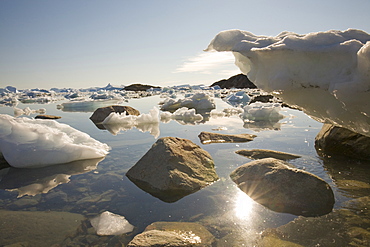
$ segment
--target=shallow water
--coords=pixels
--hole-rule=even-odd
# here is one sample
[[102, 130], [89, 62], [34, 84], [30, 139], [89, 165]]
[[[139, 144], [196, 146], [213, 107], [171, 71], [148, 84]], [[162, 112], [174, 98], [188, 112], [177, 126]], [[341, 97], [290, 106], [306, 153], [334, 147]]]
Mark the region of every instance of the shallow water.
[[[141, 190], [124, 175], [150, 148], [157, 138], [147, 132], [143, 132], [135, 128], [112, 135], [109, 131], [99, 129], [88, 119], [93, 112], [64, 112], [56, 108], [57, 103], [47, 104], [19, 104], [18, 108], [30, 107], [32, 109], [46, 108], [46, 114], [62, 116], [57, 122], [68, 124], [77, 129], [87, 133], [94, 138], [109, 145], [113, 148], [104, 160], [98, 161], [81, 162], [49, 168], [31, 169], [21, 169], [9, 168], [0, 170], [0, 210], [42, 212], [60, 211], [80, 214], [89, 219], [105, 211], [109, 211], [124, 216], [135, 228], [134, 232], [119, 240], [114, 237], [98, 237], [93, 233], [89, 224], [58, 243], [63, 247], [78, 242], [86, 245], [115, 246], [119, 243], [128, 242], [137, 233], [142, 232], [147, 225], [157, 221], [172, 221], [197, 222], [203, 225], [221, 242], [216, 246], [223, 246], [223, 239], [232, 234], [242, 235], [244, 240], [243, 246], [253, 246], [262, 231], [268, 228], [275, 228], [294, 220], [297, 216], [284, 213], [276, 213], [253, 201], [236, 187], [229, 177], [230, 173], [239, 166], [251, 160], [234, 153], [238, 150], [258, 148], [276, 150], [300, 155], [303, 157], [289, 162], [297, 167], [315, 174], [329, 183], [335, 194], [335, 209], [342, 209], [344, 201], [369, 195], [369, 164], [365, 162], [358, 164], [346, 161], [338, 165], [339, 160], [323, 159], [318, 156], [314, 147], [314, 140], [322, 125], [300, 111], [284, 108], [281, 113], [285, 116], [273, 130], [262, 130], [252, 126], [246, 126], [238, 116], [219, 118], [212, 118], [194, 125], [185, 125], [175, 121], [159, 124], [160, 137], [171, 136], [189, 139], [210, 153], [215, 162], [216, 170], [220, 180], [205, 188], [172, 203], [166, 203]], [[214, 131], [220, 127], [226, 127], [218, 133], [233, 134], [247, 133], [258, 135], [253, 141], [245, 143], [221, 143], [204, 145], [199, 142], [198, 135], [201, 131]], [[128, 105], [137, 109], [142, 113], [147, 113], [162, 100], [158, 95], [145, 98], [133, 99], [122, 105]], [[19, 232], [11, 238], [0, 237], [0, 246], [20, 242], [29, 242], [32, 246], [32, 228], [25, 234], [20, 226]], [[22, 225], [26, 218], [23, 216], [13, 221], [13, 231], [17, 231], [17, 224]], [[217, 110], [231, 107], [220, 99], [216, 99]], [[0, 107], [0, 113], [13, 114], [12, 107]], [[56, 236], [45, 233], [43, 242], [48, 243]], [[358, 169], [353, 169], [353, 165], [357, 165]], [[43, 246], [41, 241], [37, 246]]]

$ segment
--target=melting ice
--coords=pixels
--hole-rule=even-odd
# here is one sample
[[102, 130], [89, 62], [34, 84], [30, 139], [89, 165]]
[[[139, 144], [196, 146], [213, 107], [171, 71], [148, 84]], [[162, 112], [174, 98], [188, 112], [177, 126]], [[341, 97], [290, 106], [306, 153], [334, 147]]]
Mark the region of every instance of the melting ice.
[[221, 31], [210, 43], [206, 51], [229, 51], [233, 52], [237, 66], [260, 88], [266, 91], [275, 93], [288, 104], [297, 106], [317, 120], [341, 126], [366, 135], [370, 136], [370, 35], [364, 31], [352, 29], [344, 31], [333, 30], [302, 35], [290, 32], [283, 32], [275, 37], [263, 36], [258, 36], [246, 31], [236, 30]]
[[108, 145], [100, 142], [92, 138], [87, 134], [77, 130], [68, 125], [59, 123], [53, 120], [44, 120], [24, 118], [17, 118], [4, 114], [0, 114], [0, 151], [6, 160], [11, 166], [20, 168], [27, 167], [39, 167], [57, 164], [66, 163], [77, 160], [90, 159], [105, 157], [110, 149]]

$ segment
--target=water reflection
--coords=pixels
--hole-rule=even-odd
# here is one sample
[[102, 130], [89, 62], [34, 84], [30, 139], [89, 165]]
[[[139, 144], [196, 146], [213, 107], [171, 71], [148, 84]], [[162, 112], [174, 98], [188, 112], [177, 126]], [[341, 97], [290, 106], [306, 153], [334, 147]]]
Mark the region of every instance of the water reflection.
[[249, 196], [240, 190], [238, 188], [238, 192], [237, 192], [234, 204], [234, 208], [235, 214], [238, 218], [244, 220], [249, 219], [253, 211], [253, 207], [255, 203]]
[[16, 168], [12, 167], [1, 170], [0, 179], [0, 188], [9, 191], [18, 191], [18, 198], [27, 195], [35, 196], [36, 194], [47, 193], [52, 189], [61, 184], [68, 183], [70, 180], [70, 176], [89, 172], [96, 169], [99, 162], [105, 158], [97, 158], [99, 159], [80, 160], [65, 164], [62, 164], [39, 168]]

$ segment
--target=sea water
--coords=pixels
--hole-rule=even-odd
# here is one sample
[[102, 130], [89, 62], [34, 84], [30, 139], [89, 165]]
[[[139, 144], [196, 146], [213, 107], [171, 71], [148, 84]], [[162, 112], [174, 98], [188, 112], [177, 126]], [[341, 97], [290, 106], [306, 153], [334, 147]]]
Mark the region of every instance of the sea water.
[[[317, 155], [313, 142], [322, 125], [300, 111], [283, 107], [280, 112], [285, 117], [267, 127], [244, 122], [238, 115], [214, 118], [206, 114], [201, 122], [187, 124], [173, 120], [167, 123], [159, 122], [159, 136], [155, 137], [148, 132], [134, 128], [122, 131], [114, 135], [107, 130], [99, 129], [89, 118], [93, 112], [65, 111], [56, 109], [58, 102], [47, 104], [18, 104], [18, 108], [30, 107], [32, 109], [46, 108], [46, 114], [61, 116], [58, 122], [67, 124], [90, 135], [94, 139], [107, 144], [112, 148], [110, 152], [104, 159], [35, 169], [24, 169], [8, 168], [0, 170], [0, 210], [10, 211], [49, 212], [68, 212], [82, 215], [88, 220], [106, 211], [123, 216], [135, 227], [134, 233], [126, 237], [126, 243], [136, 234], [141, 232], [150, 224], [157, 221], [172, 221], [197, 222], [205, 226], [219, 241], [231, 233], [245, 237], [245, 246], [253, 246], [254, 241], [264, 229], [277, 227], [294, 220], [297, 216], [284, 213], [276, 213], [255, 202], [237, 188], [228, 175], [240, 165], [247, 163], [250, 159], [238, 155], [234, 152], [241, 149], [268, 149], [301, 155], [301, 158], [289, 162], [297, 167], [312, 173], [325, 180], [333, 189], [336, 201], [334, 209], [341, 208], [344, 201], [368, 195], [368, 190], [344, 190], [337, 187], [335, 180], [341, 172], [351, 173], [351, 179], [368, 182], [369, 172], [363, 165], [359, 172], [354, 172], [345, 164], [341, 164], [341, 170], [329, 161], [321, 158]], [[215, 168], [220, 180], [173, 203], [167, 203], [141, 190], [124, 175], [150, 148], [158, 138], [167, 136], [185, 138], [191, 140], [211, 154], [215, 163]], [[238, 134], [245, 133], [258, 135], [253, 141], [244, 143], [231, 143], [201, 144], [198, 136], [201, 131], [217, 132], [224, 134]], [[114, 236], [101, 238], [92, 233], [90, 224], [86, 223], [84, 228], [67, 237], [61, 245], [74, 242], [109, 245], [114, 242]], [[32, 231], [38, 232], [37, 228], [28, 230], [27, 234], [21, 230], [17, 232], [17, 226], [24, 224], [25, 218], [20, 218], [12, 223], [15, 239], [10, 240], [0, 236], [0, 245], [22, 242], [32, 243]], [[132, 99], [122, 104], [131, 106], [146, 114], [162, 100], [158, 95], [139, 99]], [[220, 99], [215, 99], [216, 110], [220, 111], [231, 106]], [[13, 115], [13, 107], [0, 107], [0, 113]], [[38, 246], [42, 246], [46, 243], [40, 242]], [[51, 237], [45, 233], [45, 238]]]

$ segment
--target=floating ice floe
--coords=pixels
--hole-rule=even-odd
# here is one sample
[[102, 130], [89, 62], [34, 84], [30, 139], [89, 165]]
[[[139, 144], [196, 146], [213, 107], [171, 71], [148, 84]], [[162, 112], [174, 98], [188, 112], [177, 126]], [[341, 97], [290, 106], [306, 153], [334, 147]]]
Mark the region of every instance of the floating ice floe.
[[342, 31], [333, 30], [302, 35], [290, 32], [283, 32], [275, 37], [263, 36], [258, 36], [246, 31], [236, 30], [221, 31], [210, 43], [206, 51], [232, 51], [235, 57], [236, 64], [244, 74], [248, 75], [249, 79], [264, 91], [277, 93], [279, 98], [290, 105], [297, 106], [309, 115], [320, 121], [344, 127], [359, 133], [370, 136], [370, 72], [370, 35], [364, 31], [352, 29]]
[[169, 112], [162, 112], [160, 116], [162, 122], [166, 123], [170, 121], [171, 120], [175, 120], [182, 124], [194, 124], [203, 120], [203, 116], [201, 114], [197, 114], [195, 109], [188, 109], [187, 107], [183, 107], [178, 109], [174, 112], [173, 113]]
[[224, 100], [229, 104], [233, 106], [242, 106], [246, 105], [250, 101], [250, 97], [248, 95], [245, 91], [237, 91], [239, 92], [233, 93], [227, 96]]
[[155, 107], [150, 110], [148, 114], [143, 113], [138, 116], [132, 115], [126, 115], [125, 112], [121, 114], [113, 112], [105, 118], [102, 123], [105, 128], [110, 132], [115, 135], [122, 131], [128, 130], [134, 127], [143, 132], [148, 132], [156, 138], [160, 135], [159, 124], [159, 109]]
[[215, 109], [210, 112], [210, 116], [214, 118], [223, 117], [228, 117], [236, 115], [239, 115], [244, 112], [243, 108], [239, 107], [233, 107], [231, 108], [226, 108], [221, 111], [218, 111]]
[[276, 121], [276, 122], [284, 118], [284, 117], [285, 116], [280, 113], [281, 109], [281, 105], [277, 103], [263, 103], [258, 102], [245, 106], [243, 109], [244, 111], [240, 116], [242, 119], [250, 121]]
[[27, 107], [23, 109], [19, 109], [21, 108], [14, 107], [14, 116], [17, 117], [21, 116], [22, 115], [26, 115], [28, 116], [32, 114], [44, 114], [46, 113], [46, 109], [44, 108], [42, 108], [35, 110], [28, 107]]
[[210, 110], [215, 108], [215, 106], [214, 99], [209, 95], [205, 93], [197, 93], [193, 95], [185, 98], [176, 100], [171, 98], [168, 98], [161, 102], [162, 106], [161, 105], [161, 110], [166, 111], [174, 111], [180, 108], [185, 107], [189, 108], [189, 109], [193, 108], [197, 110]]
[[108, 211], [105, 211], [96, 217], [90, 220], [90, 222], [93, 227], [96, 231], [98, 236], [99, 235], [119, 235], [131, 232], [134, 228], [134, 226], [129, 223], [125, 218], [126, 217], [122, 216], [112, 213]]
[[39, 167], [71, 162], [76, 160], [91, 159], [105, 157], [110, 149], [108, 145], [100, 142], [92, 138], [87, 134], [77, 130], [68, 125], [59, 123], [53, 120], [44, 120], [24, 118], [15, 118], [9, 115], [4, 114], [0, 114], [0, 151], [6, 160], [11, 166], [20, 168], [27, 167]]
[[120, 103], [124, 100], [123, 98], [119, 98], [99, 99], [96, 100], [92, 99], [86, 99], [84, 98], [80, 100], [72, 100], [68, 102], [63, 103], [59, 105], [58, 104], [58, 109], [61, 109], [62, 111], [69, 112], [92, 112], [98, 108], [111, 105]]

